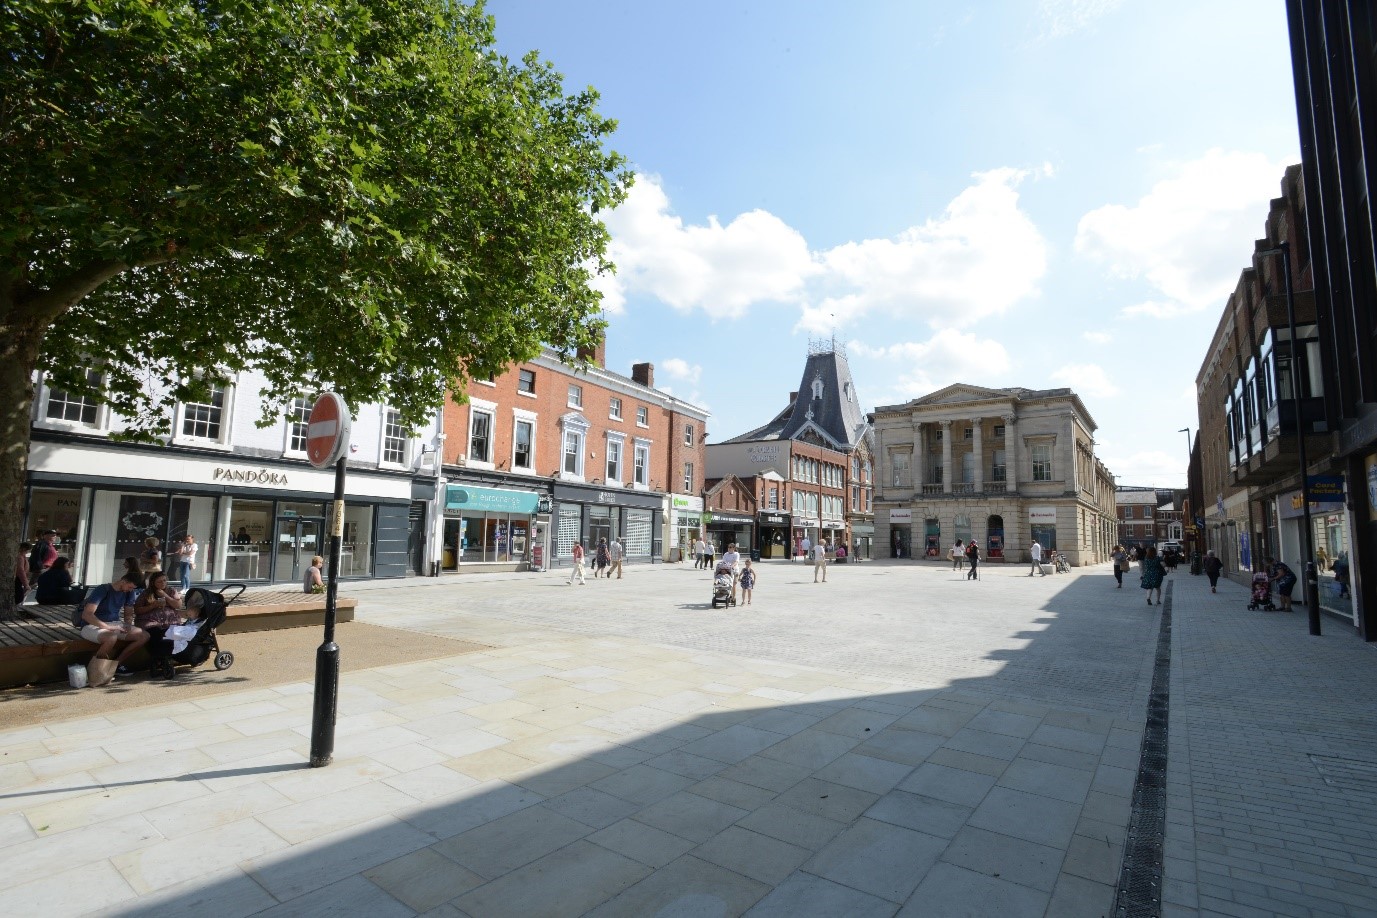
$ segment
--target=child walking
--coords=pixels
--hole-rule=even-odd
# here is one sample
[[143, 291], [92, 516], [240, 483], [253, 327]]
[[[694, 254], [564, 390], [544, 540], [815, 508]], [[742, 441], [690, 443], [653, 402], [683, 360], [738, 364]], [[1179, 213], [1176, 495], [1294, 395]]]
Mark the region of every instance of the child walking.
[[756, 573], [751, 565], [751, 561], [749, 559], [744, 562], [744, 567], [739, 576], [739, 586], [741, 590], [745, 605], [751, 605], [753, 587], [756, 581]]

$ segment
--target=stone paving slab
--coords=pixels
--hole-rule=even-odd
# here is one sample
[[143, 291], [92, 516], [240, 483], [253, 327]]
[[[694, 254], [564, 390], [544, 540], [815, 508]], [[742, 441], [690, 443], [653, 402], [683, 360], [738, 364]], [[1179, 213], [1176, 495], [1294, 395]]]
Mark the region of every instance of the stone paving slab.
[[[646, 915], [1109, 915], [1126, 829], [1158, 612], [1100, 570], [1031, 580], [997, 569], [975, 584], [923, 567], [847, 566], [816, 586], [787, 564], [768, 565], [751, 611], [707, 611], [708, 580], [684, 567], [633, 570], [624, 581], [572, 587], [538, 575], [368, 591], [360, 606], [364, 621], [488, 645], [477, 652], [366, 669], [344, 677], [334, 764], [309, 770], [310, 686], [302, 681], [0, 732], [0, 847], [11, 868], [0, 881], [0, 914], [111, 914]], [[1361, 914], [1373, 908], [1374, 822], [1360, 764], [1377, 737], [1370, 716], [1371, 649], [1344, 634], [1305, 645], [1300, 617], [1275, 617], [1239, 639], [1243, 589], [1211, 595], [1177, 574], [1167, 890], [1171, 914]]]

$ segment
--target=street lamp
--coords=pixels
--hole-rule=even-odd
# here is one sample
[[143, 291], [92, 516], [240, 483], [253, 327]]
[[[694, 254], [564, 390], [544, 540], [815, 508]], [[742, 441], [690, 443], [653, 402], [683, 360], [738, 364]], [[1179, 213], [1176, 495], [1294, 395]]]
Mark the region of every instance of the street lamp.
[[1309, 622], [1309, 632], [1313, 637], [1321, 634], [1319, 607], [1318, 574], [1314, 560], [1313, 529], [1309, 498], [1307, 454], [1297, 367], [1299, 356], [1295, 315], [1289, 243], [1283, 241], [1273, 248], [1255, 252], [1255, 259], [1278, 254], [1282, 255], [1283, 276], [1289, 335], [1289, 374], [1297, 441], [1304, 532], [1305, 570], [1304, 590]]

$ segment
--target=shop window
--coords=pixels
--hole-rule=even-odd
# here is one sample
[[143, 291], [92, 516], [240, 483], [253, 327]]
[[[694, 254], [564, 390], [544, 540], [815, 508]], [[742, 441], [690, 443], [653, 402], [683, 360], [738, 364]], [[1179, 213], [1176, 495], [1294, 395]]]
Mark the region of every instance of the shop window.
[[517, 420], [515, 423], [513, 453], [513, 468], [530, 471], [534, 468], [533, 446], [534, 438], [534, 425], [532, 421], [526, 420]]
[[383, 435], [381, 455], [381, 463], [396, 465], [405, 465], [406, 439], [406, 434], [401, 422], [400, 411], [386, 407], [383, 411]]
[[[44, 414], [48, 420], [88, 427], [97, 427], [100, 408], [96, 395], [81, 395], [63, 390], [49, 388], [47, 396], [47, 402]], [[102, 382], [101, 374], [93, 370], [87, 370], [86, 381], [93, 388], [99, 390]]]
[[644, 406], [637, 406], [636, 424], [641, 427], [648, 427], [648, 409]]
[[271, 501], [242, 500], [232, 497], [228, 506], [229, 538], [225, 553], [225, 577], [229, 580], [253, 580], [268, 579], [270, 571], [273, 524], [273, 505]]
[[58, 533], [55, 545], [59, 555], [70, 558], [74, 577], [78, 577], [81, 559], [78, 554], [81, 544], [80, 524], [82, 491], [78, 489], [61, 489], [35, 488], [30, 492], [28, 521], [23, 540], [37, 542], [41, 533], [54, 528]]
[[534, 371], [527, 369], [520, 369], [518, 373], [518, 381], [517, 386], [518, 392], [530, 395], [534, 395], [536, 391], [535, 387], [536, 381], [536, 376]]
[[558, 514], [555, 532], [555, 555], [559, 558], [567, 558], [571, 557], [574, 544], [579, 540], [581, 533], [581, 506], [576, 504], [561, 504], [558, 509]]
[[369, 576], [372, 572], [373, 540], [373, 523], [374, 509], [372, 505], [346, 504], [341, 556], [341, 576]]
[[307, 431], [310, 413], [313, 407], [311, 401], [303, 397], [294, 399], [287, 412], [287, 437], [286, 452], [296, 454], [305, 454], [307, 445]]
[[649, 557], [652, 549], [652, 512], [648, 510], [626, 510], [624, 550], [628, 557]]
[[227, 389], [223, 385], [212, 384], [205, 401], [183, 403], [180, 431], [183, 437], [221, 442], [224, 426]]
[[575, 384], [568, 385], [568, 394], [567, 403], [569, 407], [581, 408], [583, 404], [583, 397], [582, 386]]
[[609, 404], [609, 418], [615, 420], [622, 420], [622, 399], [618, 397], [611, 397]]
[[1033, 445], [1031, 452], [1032, 460], [1032, 481], [1053, 481], [1053, 474], [1051, 452], [1052, 447], [1048, 444]]

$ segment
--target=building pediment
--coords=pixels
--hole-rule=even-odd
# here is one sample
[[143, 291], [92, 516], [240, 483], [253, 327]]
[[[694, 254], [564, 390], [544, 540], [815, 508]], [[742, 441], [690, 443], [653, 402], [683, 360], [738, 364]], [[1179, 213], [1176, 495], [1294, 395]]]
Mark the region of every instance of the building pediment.
[[911, 404], [918, 406], [930, 406], [996, 399], [1007, 400], [1011, 397], [1008, 391], [993, 389], [967, 384], [953, 384], [914, 400]]

